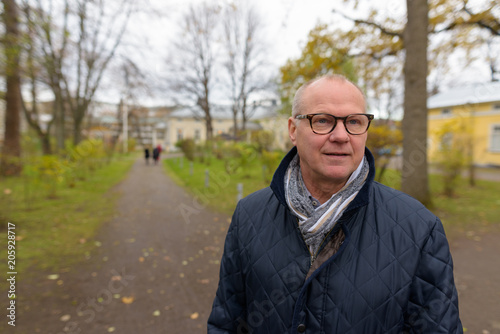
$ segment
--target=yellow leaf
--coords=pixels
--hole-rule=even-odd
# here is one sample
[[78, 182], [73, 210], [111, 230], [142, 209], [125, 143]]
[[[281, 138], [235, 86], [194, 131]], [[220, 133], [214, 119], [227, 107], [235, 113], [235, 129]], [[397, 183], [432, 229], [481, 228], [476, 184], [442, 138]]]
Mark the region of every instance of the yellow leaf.
[[190, 318], [194, 320], [198, 318], [199, 317], [199, 313], [197, 312], [193, 313], [190, 315]]
[[144, 262], [145, 258], [144, 260], [144, 257], [140, 257], [139, 260], [139, 262]]
[[159, 316], [160, 315], [160, 311], [159, 310], [155, 310], [153, 313], [153, 316]]
[[123, 296], [125, 297], [121, 297], [123, 298], [121, 299], [124, 304], [130, 304], [134, 302], [134, 298], [133, 296], [127, 297]]

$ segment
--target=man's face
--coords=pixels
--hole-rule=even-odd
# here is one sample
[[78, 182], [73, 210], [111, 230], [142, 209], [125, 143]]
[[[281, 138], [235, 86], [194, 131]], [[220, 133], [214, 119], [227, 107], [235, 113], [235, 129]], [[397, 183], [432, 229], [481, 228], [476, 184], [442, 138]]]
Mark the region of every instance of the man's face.
[[[360, 135], [352, 135], [347, 132], [342, 120], [337, 120], [337, 124], [334, 130], [328, 134], [321, 135], [313, 133], [308, 119], [297, 120], [292, 117], [288, 120], [289, 135], [293, 144], [297, 147], [302, 175], [305, 183], [309, 190], [331, 188], [337, 191], [346, 183], [349, 177], [362, 161], [367, 137], [367, 133]], [[361, 93], [352, 83], [325, 79], [321, 79], [306, 88], [303, 94], [303, 114], [326, 113], [341, 117], [351, 114], [365, 112], [365, 102]]]

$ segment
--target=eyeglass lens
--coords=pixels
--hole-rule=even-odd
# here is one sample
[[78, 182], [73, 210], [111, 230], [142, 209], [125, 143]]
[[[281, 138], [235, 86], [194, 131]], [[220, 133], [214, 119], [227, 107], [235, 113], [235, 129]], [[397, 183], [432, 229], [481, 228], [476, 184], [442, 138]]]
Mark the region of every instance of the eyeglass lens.
[[[331, 132], [336, 124], [336, 120], [334, 116], [326, 114], [319, 115], [314, 115], [311, 119], [311, 125], [314, 132], [321, 134], [325, 134]], [[364, 133], [367, 129], [369, 123], [369, 119], [364, 115], [349, 115], [344, 121], [345, 127], [349, 133], [354, 134], [360, 134]]]

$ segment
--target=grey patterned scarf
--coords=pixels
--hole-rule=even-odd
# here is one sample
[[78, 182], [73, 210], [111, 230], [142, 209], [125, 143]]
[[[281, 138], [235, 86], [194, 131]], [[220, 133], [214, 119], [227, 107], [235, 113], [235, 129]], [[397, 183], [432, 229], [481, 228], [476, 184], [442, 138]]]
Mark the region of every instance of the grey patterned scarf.
[[299, 161], [298, 155], [296, 155], [289, 165], [285, 178], [285, 192], [287, 203], [294, 215], [298, 217], [300, 230], [313, 256], [317, 256], [316, 255], [322, 242], [326, 237], [342, 214], [344, 210], [357, 194], [363, 185], [367, 177], [369, 170], [368, 162], [364, 158], [356, 170], [352, 173], [345, 186], [331, 197], [328, 201], [315, 209], [309, 198], [310, 194], [303, 181]]

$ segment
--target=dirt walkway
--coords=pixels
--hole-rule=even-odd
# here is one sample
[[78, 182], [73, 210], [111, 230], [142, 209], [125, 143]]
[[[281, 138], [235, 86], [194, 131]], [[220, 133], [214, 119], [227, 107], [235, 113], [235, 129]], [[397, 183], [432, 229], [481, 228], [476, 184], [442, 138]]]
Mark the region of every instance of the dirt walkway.
[[482, 232], [468, 231], [466, 236], [453, 241], [451, 245], [454, 267], [456, 284], [459, 294], [460, 312], [463, 325], [467, 330], [465, 334], [500, 334], [500, 234], [497, 230], [486, 233]]
[[[115, 219], [103, 225], [96, 239], [98, 249], [79, 268], [69, 268], [55, 277], [48, 275], [54, 273], [38, 273], [32, 282], [23, 281], [18, 289], [21, 300], [15, 329], [6, 327], [6, 320], [0, 324], [0, 333], [41, 333], [62, 334], [73, 333], [174, 334], [178, 333], [189, 334], [206, 333], [206, 321], [208, 317], [218, 278], [219, 262], [230, 217], [205, 210], [164, 174], [161, 166], [147, 165], [140, 159], [134, 165], [127, 179], [115, 189], [122, 194]], [[456, 239], [452, 245], [461, 305], [461, 316], [468, 334], [500, 334], [500, 233], [481, 235], [472, 232], [466, 237]]]
[[92, 257], [79, 268], [71, 268], [56, 279], [50, 280], [47, 273], [41, 273], [31, 286], [19, 286], [19, 296], [29, 296], [29, 300], [19, 311], [15, 333], [88, 333], [95, 334], [106, 333], [143, 334], [156, 333], [204, 333], [216, 288], [223, 240], [228, 224], [228, 217], [204, 210], [166, 176], [160, 165], [146, 165], [140, 159], [134, 165], [127, 179], [115, 189], [121, 193], [116, 218], [104, 225], [97, 238], [98, 249]]

